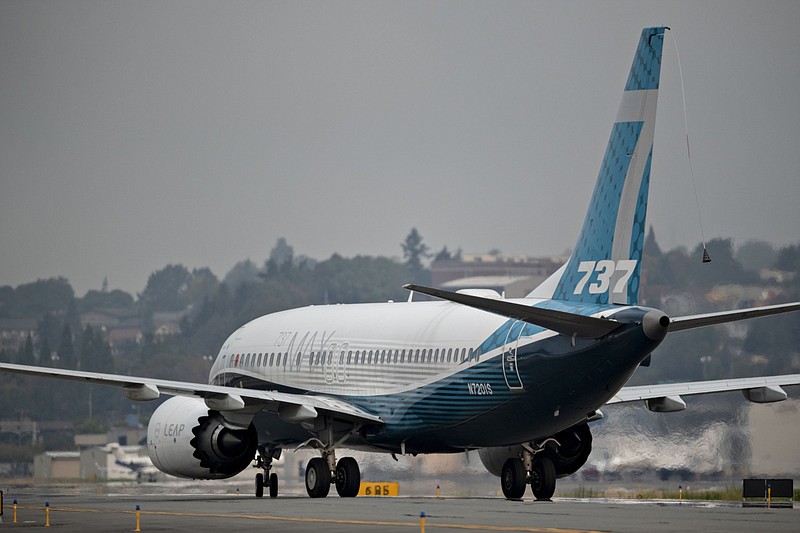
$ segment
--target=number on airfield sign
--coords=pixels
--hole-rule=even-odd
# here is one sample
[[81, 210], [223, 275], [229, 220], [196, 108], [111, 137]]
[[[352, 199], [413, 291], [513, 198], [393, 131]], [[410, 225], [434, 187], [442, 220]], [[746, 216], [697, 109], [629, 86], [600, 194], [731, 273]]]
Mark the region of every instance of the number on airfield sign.
[[[627, 286], [628, 281], [633, 274], [637, 265], [637, 260], [620, 260], [618, 261], [604, 260], [598, 261], [583, 261], [579, 263], [577, 271], [584, 274], [575, 286], [574, 295], [582, 294], [588, 283], [588, 289], [590, 294], [603, 294], [607, 292], [611, 286], [612, 278], [615, 274], [619, 275], [613, 289], [613, 293], [616, 294], [624, 292]], [[589, 282], [595, 272], [597, 281]]]
[[358, 495], [361, 496], [399, 496], [399, 482], [384, 482], [362, 481]]

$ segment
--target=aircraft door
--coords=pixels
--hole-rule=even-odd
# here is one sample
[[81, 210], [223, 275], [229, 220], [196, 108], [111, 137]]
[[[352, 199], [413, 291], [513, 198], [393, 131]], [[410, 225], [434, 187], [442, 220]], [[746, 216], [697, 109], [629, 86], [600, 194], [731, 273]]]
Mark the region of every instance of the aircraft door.
[[519, 372], [517, 364], [517, 350], [519, 339], [524, 328], [525, 322], [515, 321], [508, 330], [504, 346], [504, 351], [501, 357], [502, 361], [504, 379], [510, 391], [522, 391], [524, 388]]

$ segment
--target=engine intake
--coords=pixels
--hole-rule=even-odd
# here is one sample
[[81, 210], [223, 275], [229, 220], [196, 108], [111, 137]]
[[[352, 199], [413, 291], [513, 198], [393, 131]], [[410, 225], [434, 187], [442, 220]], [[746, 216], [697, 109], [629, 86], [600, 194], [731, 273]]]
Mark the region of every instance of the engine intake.
[[237, 474], [246, 468], [254, 458], [258, 441], [255, 427], [251, 424], [246, 428], [231, 426], [218, 411], [209, 410], [202, 400], [190, 397], [172, 397], [157, 408], [148, 424], [148, 452], [154, 465], [165, 473], [180, 477], [196, 479], [224, 479]]

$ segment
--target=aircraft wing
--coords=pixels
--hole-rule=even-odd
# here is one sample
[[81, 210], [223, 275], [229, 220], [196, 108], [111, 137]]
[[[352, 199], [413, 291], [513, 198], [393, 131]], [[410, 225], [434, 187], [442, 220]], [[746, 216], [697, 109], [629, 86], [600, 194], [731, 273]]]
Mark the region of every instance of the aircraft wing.
[[[668, 410], [668, 406], [678, 407], [682, 403], [681, 396], [695, 395], [734, 391], [742, 391], [749, 400], [759, 403], [767, 403], [786, 399], [786, 395], [780, 386], [795, 385], [800, 385], [800, 374], [783, 375], [706, 381], [689, 382], [623, 387], [607, 404], [625, 403], [642, 400], [648, 402], [648, 407], [655, 411], [682, 410], [677, 408]], [[662, 409], [650, 408], [661, 403]]]
[[43, 376], [73, 381], [94, 383], [122, 388], [130, 399], [142, 401], [157, 399], [162, 394], [182, 396], [195, 396], [203, 399], [210, 409], [222, 411], [235, 411], [249, 407], [263, 406], [266, 410], [275, 412], [288, 421], [301, 422], [315, 418], [320, 413], [332, 416], [337, 419], [370, 424], [383, 424], [383, 419], [341, 399], [322, 395], [305, 395], [185, 382], [118, 375], [4, 363], [0, 363], [0, 371], [26, 375]]

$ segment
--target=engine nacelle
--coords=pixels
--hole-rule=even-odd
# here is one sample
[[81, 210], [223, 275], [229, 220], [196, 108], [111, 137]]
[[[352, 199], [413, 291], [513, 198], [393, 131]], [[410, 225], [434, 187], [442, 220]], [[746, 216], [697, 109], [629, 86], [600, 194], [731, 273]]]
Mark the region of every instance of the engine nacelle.
[[226, 421], [219, 412], [209, 410], [204, 401], [198, 398], [177, 396], [169, 399], [156, 409], [148, 426], [148, 453], [153, 463], [159, 470], [174, 476], [196, 479], [224, 479], [237, 474], [246, 468], [254, 458], [257, 446], [257, 432], [252, 424], [246, 429], [237, 428]]
[[[587, 424], [580, 424], [556, 434], [552, 438], [560, 444], [558, 446], [552, 441], [548, 442], [541, 454], [551, 459], [555, 467], [557, 477], [561, 478], [572, 474], [584, 465], [591, 451], [592, 437], [591, 432]], [[479, 456], [484, 466], [491, 474], [500, 477], [503, 465], [507, 459], [520, 457], [524, 448], [520, 445], [502, 447], [484, 448], [479, 450]]]

